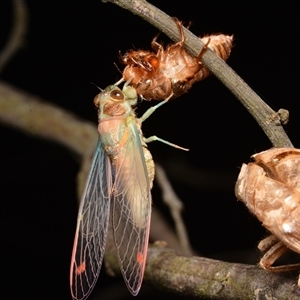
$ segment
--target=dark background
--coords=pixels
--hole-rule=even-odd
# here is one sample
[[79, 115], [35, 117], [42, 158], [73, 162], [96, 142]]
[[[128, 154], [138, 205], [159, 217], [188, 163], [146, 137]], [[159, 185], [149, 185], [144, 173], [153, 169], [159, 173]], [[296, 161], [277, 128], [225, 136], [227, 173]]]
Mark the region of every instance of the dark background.
[[[155, 161], [165, 167], [175, 190], [185, 204], [184, 217], [193, 247], [205, 256], [232, 261], [249, 262], [245, 257], [237, 255], [255, 251], [258, 241], [267, 234], [259, 223], [235, 197], [233, 189], [241, 164], [248, 161], [252, 154], [271, 148], [271, 144], [257, 124], [232, 94], [216, 78], [212, 77], [194, 85], [190, 92], [162, 107], [142, 125], [145, 136], [155, 135], [190, 149], [187, 153], [156, 142], [148, 145]], [[1, 289], [2, 299], [18, 299], [24, 296], [33, 299], [71, 299], [69, 288], [69, 266], [77, 216], [76, 177], [79, 166], [79, 158], [60, 145], [33, 137], [1, 124], [0, 129], [1, 228], [2, 274], [5, 278]], [[118, 63], [118, 53], [133, 48], [149, 49], [151, 38], [157, 34], [158, 30], [136, 16], [110, 3], [105, 4], [100, 1], [31, 1], [27, 1], [30, 18], [29, 29], [24, 47], [17, 53], [2, 74], [2, 80], [53, 103], [97, 125], [97, 118], [92, 99], [99, 92], [90, 82], [94, 83], [103, 88], [119, 79], [120, 75], [113, 63]], [[299, 126], [300, 122], [299, 57], [299, 1], [278, 1], [269, 6], [250, 1], [237, 2], [223, 1], [156, 1], [151, 2], [169, 14], [187, 22], [192, 20], [191, 30], [197, 35], [222, 32], [235, 35], [235, 46], [227, 63], [275, 110], [282, 108], [290, 110], [290, 121], [285, 130], [296, 148], [300, 146]], [[12, 22], [12, 7], [9, 1], [0, 2], [0, 48], [6, 43]], [[107, 292], [119, 280], [106, 277], [102, 271], [96, 289], [99, 293]], [[154, 206], [159, 207], [169, 219], [168, 210], [161, 202], [159, 187], [153, 189]], [[154, 103], [141, 102], [138, 106], [138, 116]], [[138, 298], [150, 292], [145, 283]], [[120, 280], [119, 294], [123, 288], [125, 296], [131, 297]], [[205, 172], [208, 184], [203, 184], [199, 172]], [[168, 44], [168, 40], [162, 33], [159, 39]], [[188, 174], [182, 172], [182, 166], [189, 169]], [[102, 299], [110, 299], [106, 294]], [[258, 257], [251, 262], [257, 262]]]

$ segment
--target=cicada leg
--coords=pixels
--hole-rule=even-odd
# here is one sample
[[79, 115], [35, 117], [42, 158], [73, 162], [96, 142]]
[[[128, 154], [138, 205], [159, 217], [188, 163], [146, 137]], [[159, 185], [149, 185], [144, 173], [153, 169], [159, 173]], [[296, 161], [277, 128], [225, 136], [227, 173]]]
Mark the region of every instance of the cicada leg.
[[143, 115], [141, 118], [139, 118], [140, 123], [144, 122], [147, 118], [151, 116], [156, 110], [158, 108], [167, 103], [173, 95], [173, 93], [171, 93], [171, 95], [167, 97], [168, 98], [154, 106], [150, 107]]
[[162, 139], [156, 136], [150, 136], [152, 137], [144, 138], [144, 142], [147, 143], [149, 143], [153, 141], [158, 141], [173, 147], [179, 149], [186, 151], [190, 151], [188, 150], [190, 149], [184, 148], [175, 144]]
[[[149, 117], [156, 111], [156, 109], [168, 102], [169, 100], [173, 95], [173, 92], [168, 98], [156, 105], [149, 108], [143, 115], [139, 120], [140, 122], [141, 123], [147, 119]], [[168, 145], [185, 151], [189, 151], [189, 149], [185, 148], [184, 148], [173, 143], [171, 143], [156, 136], [152, 136], [148, 138], [144, 138], [144, 142], [147, 143], [154, 141], [158, 141]]]
[[[273, 266], [274, 262], [287, 251], [288, 251], [288, 247], [283, 243], [282, 242], [277, 240], [278, 241], [274, 244], [274, 240], [271, 240], [270, 237], [269, 237], [264, 240], [260, 242], [259, 247], [259, 249], [265, 249], [262, 251], [266, 251], [259, 263], [261, 267], [271, 272], [281, 272], [286, 271], [299, 270], [300, 268], [300, 263], [291, 264], [287, 265]], [[270, 244], [269, 241], [271, 241], [271, 242]], [[265, 244], [264, 242], [266, 240]], [[271, 247], [266, 247], [269, 246]]]

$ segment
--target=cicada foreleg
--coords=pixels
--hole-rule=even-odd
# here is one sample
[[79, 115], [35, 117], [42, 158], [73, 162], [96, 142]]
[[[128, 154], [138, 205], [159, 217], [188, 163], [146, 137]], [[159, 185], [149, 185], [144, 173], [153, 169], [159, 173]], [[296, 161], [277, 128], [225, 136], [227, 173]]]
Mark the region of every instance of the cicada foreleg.
[[172, 98], [173, 94], [172, 92], [170, 96], [169, 96], [163, 101], [154, 106], [150, 107], [143, 115], [141, 118], [139, 118], [140, 123], [144, 122], [147, 118], [151, 116], [156, 110], [158, 108], [165, 104]]

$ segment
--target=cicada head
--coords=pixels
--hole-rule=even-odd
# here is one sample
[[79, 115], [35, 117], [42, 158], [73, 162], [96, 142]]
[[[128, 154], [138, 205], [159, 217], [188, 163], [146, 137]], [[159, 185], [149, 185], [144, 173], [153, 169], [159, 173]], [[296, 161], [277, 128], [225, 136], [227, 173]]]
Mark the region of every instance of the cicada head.
[[115, 85], [111, 85], [107, 87], [103, 90], [101, 88], [101, 92], [95, 96], [93, 101], [96, 107], [99, 108], [104, 99], [109, 99], [109, 95], [108, 97], [110, 91], [113, 90], [114, 86]]
[[104, 120], [108, 118], [124, 116], [130, 112], [131, 108], [130, 103], [127, 102], [128, 98], [118, 86], [114, 85], [110, 85], [95, 97], [94, 102], [98, 110], [98, 116], [99, 120]]

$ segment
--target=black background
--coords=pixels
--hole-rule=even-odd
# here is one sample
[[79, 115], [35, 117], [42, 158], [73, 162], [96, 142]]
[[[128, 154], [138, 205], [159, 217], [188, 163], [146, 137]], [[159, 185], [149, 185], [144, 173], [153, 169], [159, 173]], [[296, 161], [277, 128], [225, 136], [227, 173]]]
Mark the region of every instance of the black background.
[[[157, 143], [151, 143], [149, 147], [155, 161], [161, 164], [169, 175], [174, 188], [185, 205], [184, 216], [193, 247], [205, 256], [234, 261], [247, 262], [236, 254], [255, 249], [257, 242], [267, 234], [259, 223], [235, 197], [233, 189], [241, 164], [248, 161], [252, 154], [270, 148], [271, 144], [257, 124], [232, 94], [216, 78], [212, 77], [194, 85], [190, 92], [162, 107], [142, 125], [145, 136], [155, 135], [190, 149], [188, 153]], [[5, 279], [1, 289], [2, 299], [19, 299], [24, 296], [33, 299], [71, 299], [68, 284], [69, 266], [77, 216], [76, 177], [79, 166], [79, 158], [62, 146], [30, 136], [1, 124], [0, 129], [1, 223], [2, 273]], [[159, 31], [133, 14], [109, 3], [105, 4], [100, 1], [31, 1], [27, 1], [30, 18], [29, 29], [25, 44], [2, 73], [2, 80], [53, 103], [97, 125], [97, 118], [92, 99], [99, 92], [90, 82], [103, 88], [119, 79], [120, 75], [113, 63], [118, 63], [118, 53], [133, 48], [149, 49], [151, 40]], [[251, 1], [232, 2], [228, 1], [156, 1], [151, 2], [169, 14], [187, 22], [192, 20], [191, 30], [197, 35], [222, 32], [235, 35], [235, 46], [227, 63], [274, 109], [285, 108], [290, 111], [290, 121], [285, 130], [296, 148], [300, 146], [299, 125], [300, 117], [299, 104], [300, 98], [299, 81], [299, 1], [278, 1], [269, 6]], [[12, 7], [8, 0], [0, 5], [0, 34], [1, 49], [6, 43], [12, 22]], [[100, 293], [108, 292], [118, 280], [109, 278], [102, 272], [96, 289]], [[168, 211], [161, 202], [159, 188], [155, 186], [153, 190], [153, 202], [168, 216]], [[209, 174], [208, 185], [197, 184], [199, 171]], [[137, 112], [140, 116], [153, 103], [140, 102]], [[138, 298], [146, 297], [147, 288], [145, 283]], [[190, 169], [190, 177], [181, 172], [182, 165]], [[124, 289], [125, 296], [131, 297], [121, 281], [118, 292]], [[159, 39], [165, 42], [170, 41], [162, 34]], [[110, 299], [117, 299], [112, 291]], [[102, 294], [102, 299], [109, 299], [107, 295]]]

